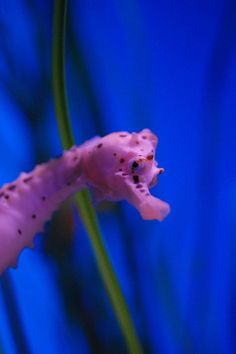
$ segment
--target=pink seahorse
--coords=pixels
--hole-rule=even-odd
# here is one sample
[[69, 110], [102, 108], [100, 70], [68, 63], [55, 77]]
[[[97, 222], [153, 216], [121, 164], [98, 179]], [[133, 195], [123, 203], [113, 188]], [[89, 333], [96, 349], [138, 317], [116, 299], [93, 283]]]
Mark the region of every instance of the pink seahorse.
[[59, 158], [37, 166], [31, 173], [21, 173], [17, 180], [9, 184], [5, 184], [0, 191], [0, 275], [8, 266], [15, 266], [20, 252], [26, 247], [33, 247], [33, 240], [36, 233], [42, 231], [45, 223], [64, 200], [75, 192], [87, 187], [93, 191], [98, 200], [107, 199], [115, 201], [124, 199], [136, 207], [144, 219], [152, 219], [163, 220], [170, 210], [168, 204], [152, 196], [149, 192], [149, 188], [156, 184], [157, 176], [163, 172], [163, 168], [158, 168], [155, 159], [155, 151], [157, 143], [157, 137], [147, 128], [138, 133], [116, 132], [103, 137], [96, 137], [77, 147], [73, 147], [67, 151]]

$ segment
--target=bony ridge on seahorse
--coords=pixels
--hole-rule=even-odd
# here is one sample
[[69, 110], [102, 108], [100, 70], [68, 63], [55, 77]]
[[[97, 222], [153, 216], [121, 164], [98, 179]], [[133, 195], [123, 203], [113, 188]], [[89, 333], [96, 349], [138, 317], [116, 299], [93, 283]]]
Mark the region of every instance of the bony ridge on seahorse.
[[168, 214], [170, 209], [168, 204], [150, 194], [149, 188], [156, 184], [158, 175], [163, 173], [164, 169], [158, 167], [155, 157], [155, 151], [157, 144], [157, 137], [147, 128], [138, 133], [116, 132], [103, 137], [95, 137], [78, 147], [74, 146], [59, 158], [37, 166], [31, 173], [21, 173], [17, 180], [9, 184], [5, 184], [0, 191], [0, 274], [10, 266], [16, 266], [19, 253], [26, 247], [33, 247], [33, 240], [36, 233], [43, 230], [44, 223], [50, 219], [51, 215], [68, 196], [84, 188], [90, 188], [98, 200], [106, 199], [116, 201], [124, 199], [137, 208], [143, 218], [147, 220], [156, 219], [162, 221]]

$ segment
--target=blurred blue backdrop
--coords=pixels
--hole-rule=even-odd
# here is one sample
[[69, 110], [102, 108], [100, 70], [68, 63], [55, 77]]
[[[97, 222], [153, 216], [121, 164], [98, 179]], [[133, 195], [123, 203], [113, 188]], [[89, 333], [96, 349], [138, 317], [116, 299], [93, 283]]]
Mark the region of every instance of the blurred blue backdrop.
[[[236, 233], [236, 6], [235, 0], [183, 1], [86, 0], [82, 1], [69, 1], [66, 49], [67, 76], [70, 110], [77, 144], [97, 134], [102, 135], [118, 130], [138, 131], [146, 127], [157, 134], [160, 142], [157, 153], [159, 164], [167, 169], [153, 193], [171, 204], [172, 212], [163, 223], [142, 221], [136, 210], [125, 203], [112, 204], [104, 203], [97, 208], [105, 242], [128, 303], [146, 353], [215, 353], [236, 353], [236, 281], [235, 277]], [[0, 348], [4, 354], [52, 354], [126, 353], [125, 345], [99, 275], [87, 236], [73, 205], [69, 203], [60, 210], [46, 228], [45, 235], [36, 238], [36, 251], [25, 250], [20, 257], [18, 269], [7, 271], [0, 281]], [[53, 108], [51, 78], [51, 53], [53, 2], [36, 0], [1, 0], [0, 8], [0, 184], [11, 181], [23, 170], [29, 171], [34, 165], [62, 152]]]

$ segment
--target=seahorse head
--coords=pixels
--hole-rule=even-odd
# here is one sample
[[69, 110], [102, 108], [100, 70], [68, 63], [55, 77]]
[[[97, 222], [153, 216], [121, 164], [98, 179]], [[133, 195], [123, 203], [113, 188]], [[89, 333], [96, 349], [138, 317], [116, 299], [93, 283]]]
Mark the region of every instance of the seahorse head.
[[158, 140], [156, 136], [147, 128], [138, 133], [118, 132], [110, 134], [102, 138], [96, 140], [92, 147], [88, 147], [85, 157], [84, 168], [89, 187], [93, 189], [97, 198], [102, 199], [119, 200], [126, 199], [136, 206], [150, 196], [149, 192], [149, 188], [153, 187], [157, 182], [157, 176], [165, 171], [163, 168], [159, 168], [155, 156], [155, 152]]

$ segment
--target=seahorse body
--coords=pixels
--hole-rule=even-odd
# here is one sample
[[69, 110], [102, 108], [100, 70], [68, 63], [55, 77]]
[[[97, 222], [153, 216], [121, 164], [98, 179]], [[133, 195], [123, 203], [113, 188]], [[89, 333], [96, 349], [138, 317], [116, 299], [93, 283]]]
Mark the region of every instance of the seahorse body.
[[59, 158], [37, 166], [31, 173], [21, 173], [17, 180], [9, 184], [4, 185], [0, 191], [0, 274], [9, 266], [15, 266], [20, 252], [26, 247], [33, 247], [33, 240], [36, 233], [43, 230], [44, 223], [50, 219], [51, 215], [65, 199], [75, 192], [87, 187], [94, 191], [97, 199], [119, 200], [125, 199], [136, 207], [144, 219], [156, 219], [161, 220], [170, 212], [168, 204], [150, 195], [149, 188], [155, 184], [157, 175], [164, 171], [158, 167], [154, 157], [157, 139], [149, 130], [145, 129], [139, 133], [130, 133], [125, 132], [113, 133], [103, 137], [96, 137], [78, 147], [73, 147], [67, 151]]

